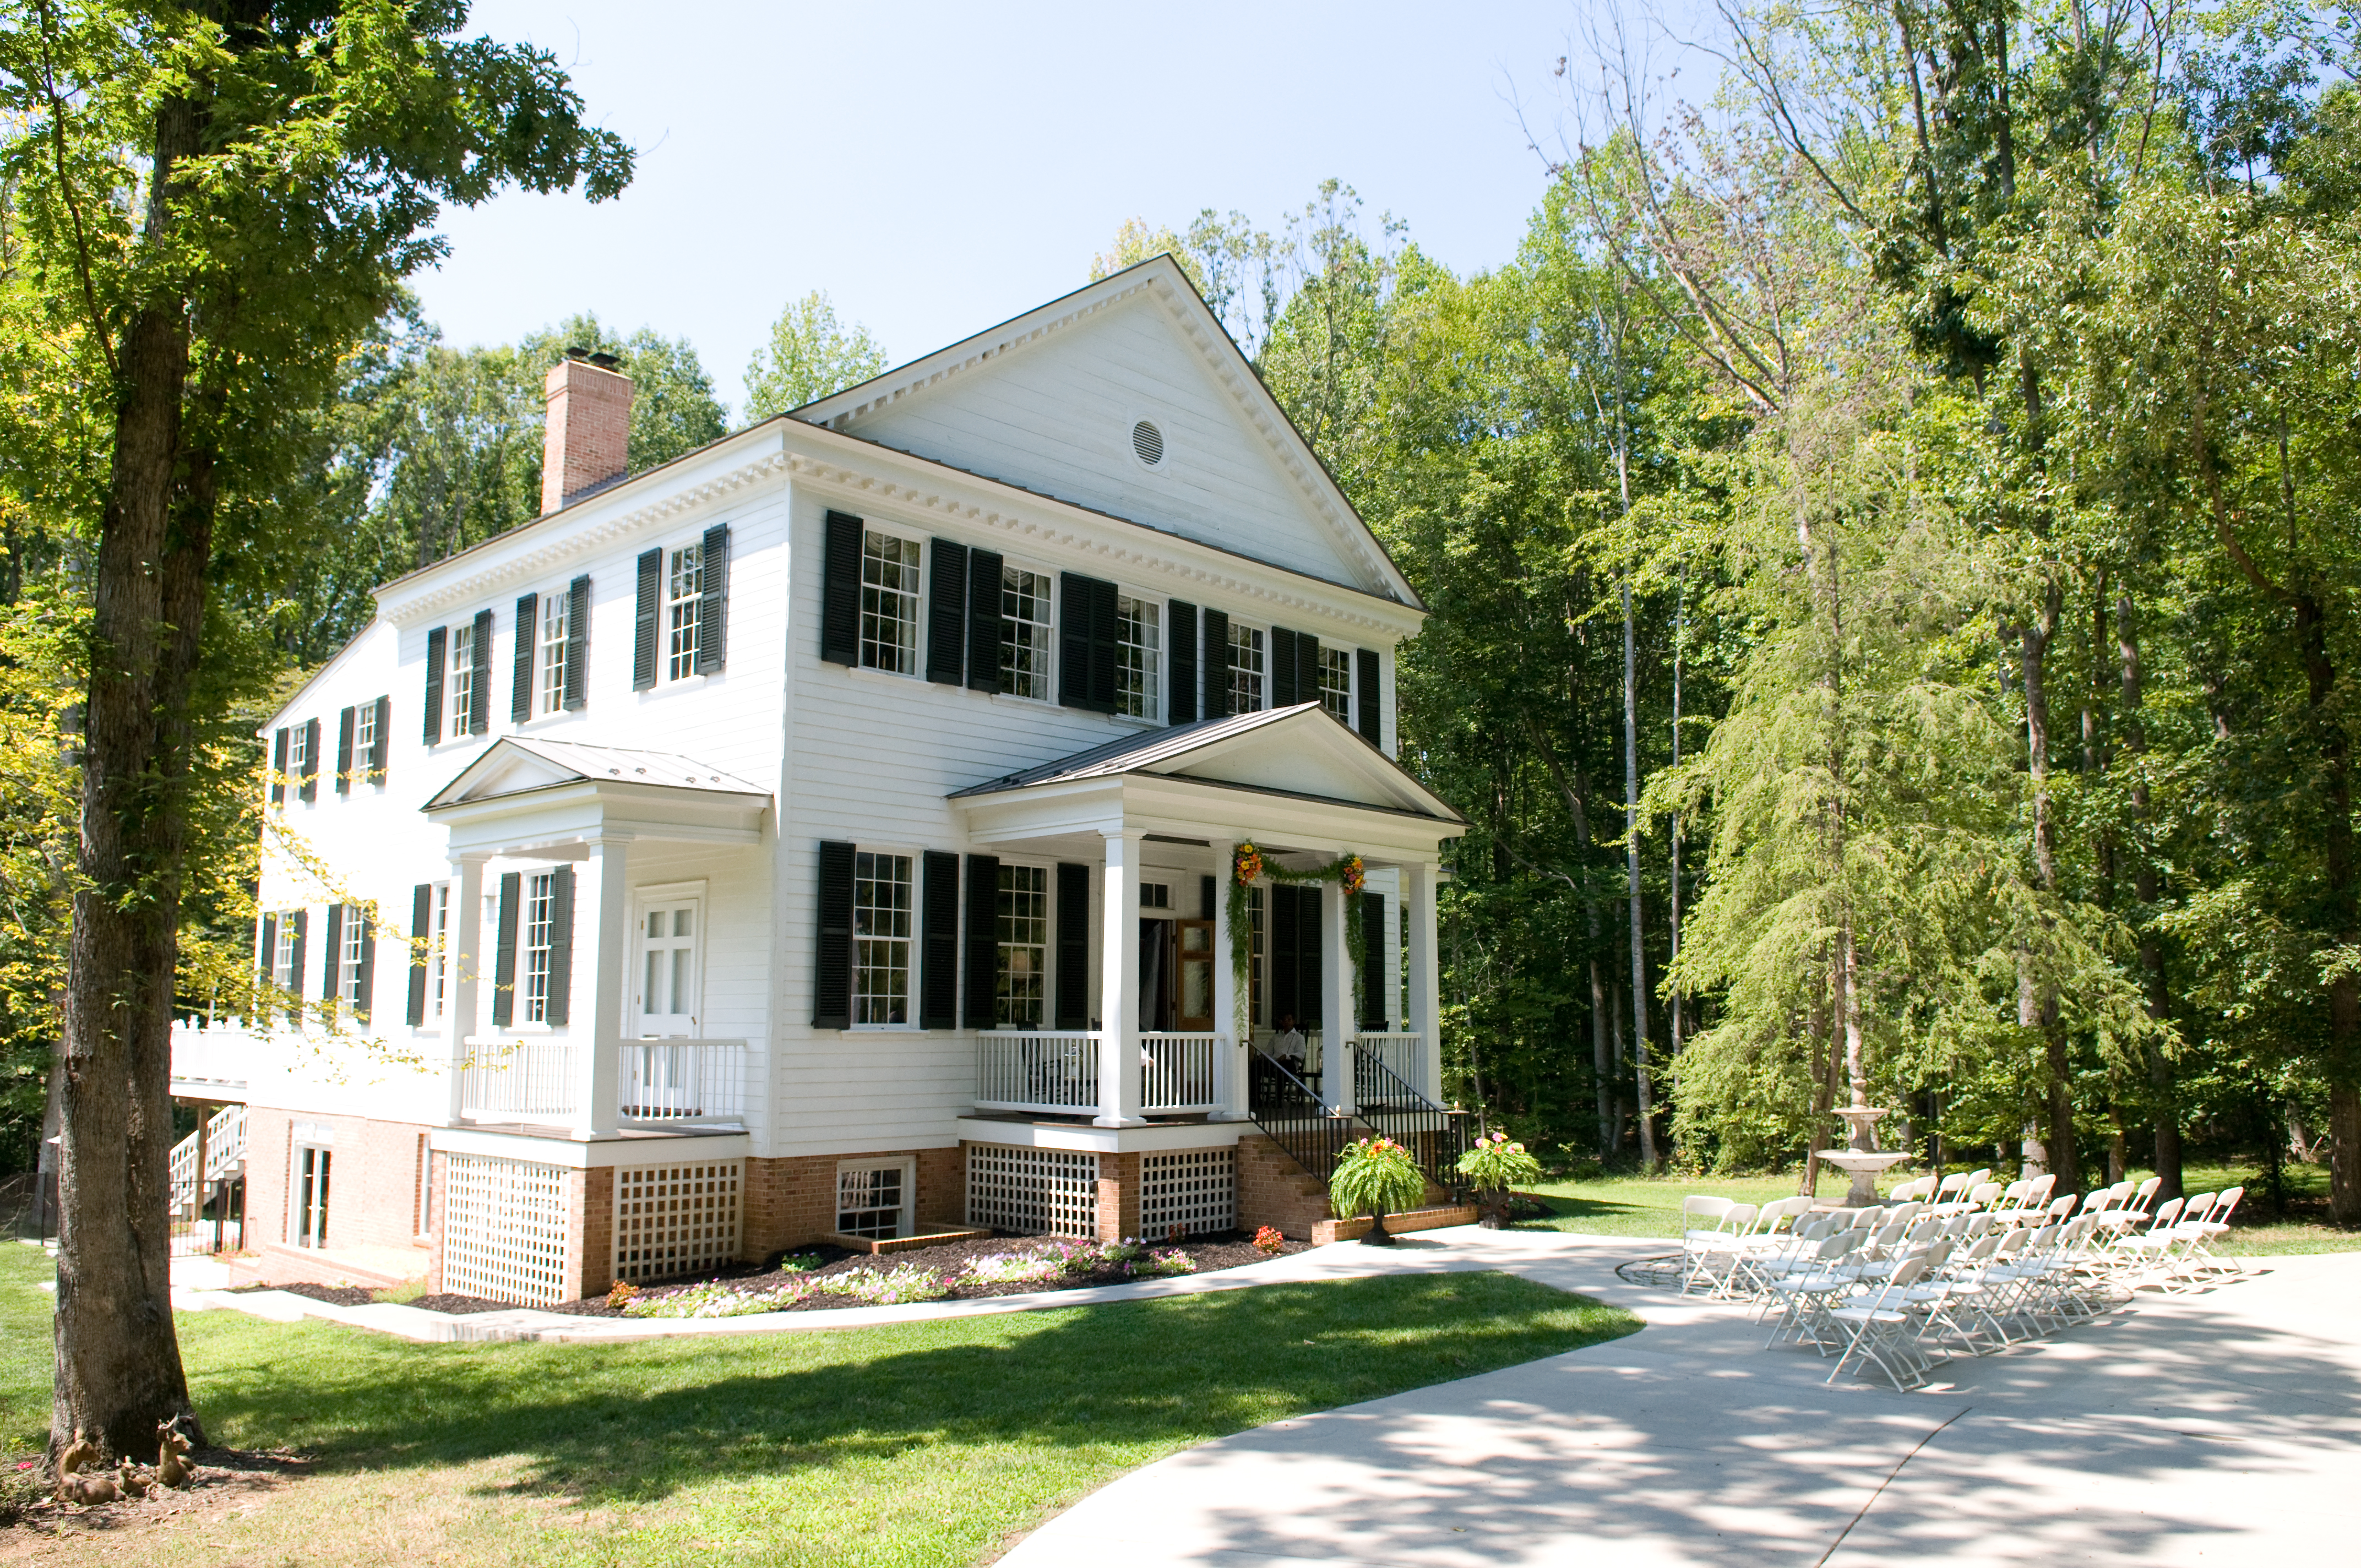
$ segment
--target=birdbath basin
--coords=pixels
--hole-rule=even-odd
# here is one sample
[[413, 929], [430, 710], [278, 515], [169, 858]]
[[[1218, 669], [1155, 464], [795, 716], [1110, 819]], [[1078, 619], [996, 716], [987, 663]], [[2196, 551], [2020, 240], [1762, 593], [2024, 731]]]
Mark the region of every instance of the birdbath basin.
[[1875, 1185], [1875, 1176], [1910, 1157], [1908, 1151], [1875, 1152], [1850, 1150], [1819, 1150], [1816, 1156], [1820, 1162], [1846, 1171], [1851, 1178], [1851, 1186], [1841, 1206], [1850, 1208], [1876, 1206], [1881, 1201]]

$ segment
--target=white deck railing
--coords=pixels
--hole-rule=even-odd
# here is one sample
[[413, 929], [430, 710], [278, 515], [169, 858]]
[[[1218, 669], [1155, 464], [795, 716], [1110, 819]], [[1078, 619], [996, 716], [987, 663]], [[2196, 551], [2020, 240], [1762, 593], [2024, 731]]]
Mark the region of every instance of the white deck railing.
[[[224, 1176], [242, 1168], [246, 1152], [246, 1105], [236, 1102], [214, 1113], [208, 1120], [202, 1134], [193, 1132], [175, 1145], [170, 1152], [168, 1164], [171, 1211], [177, 1215], [188, 1214], [203, 1205], [204, 1190]], [[197, 1166], [201, 1135], [204, 1146], [204, 1168], [201, 1184]]]
[[1355, 1040], [1357, 1050], [1379, 1062], [1409, 1086], [1431, 1101], [1436, 1098], [1435, 1086], [1429, 1081], [1422, 1033], [1413, 1032], [1361, 1033]]
[[741, 1040], [625, 1040], [620, 1048], [618, 1110], [624, 1120], [670, 1123], [741, 1121], [744, 1115], [747, 1043]]
[[977, 1109], [1071, 1114], [1099, 1110], [1099, 1036], [1084, 1032], [986, 1031], [979, 1036]]
[[170, 1077], [175, 1082], [218, 1083], [226, 1088], [244, 1088], [259, 1047], [256, 1034], [240, 1022], [226, 1020], [214, 1022], [192, 1018], [173, 1020], [170, 1028]]
[[1222, 1061], [1222, 1036], [1213, 1033], [1144, 1033], [1140, 1037], [1142, 1058], [1140, 1110], [1151, 1113], [1209, 1113], [1220, 1107], [1217, 1065]]
[[470, 1037], [462, 1071], [461, 1114], [467, 1119], [496, 1122], [510, 1121], [548, 1124], [568, 1122], [577, 1115], [582, 1086], [578, 1062], [580, 1046], [563, 1039], [527, 1037]]

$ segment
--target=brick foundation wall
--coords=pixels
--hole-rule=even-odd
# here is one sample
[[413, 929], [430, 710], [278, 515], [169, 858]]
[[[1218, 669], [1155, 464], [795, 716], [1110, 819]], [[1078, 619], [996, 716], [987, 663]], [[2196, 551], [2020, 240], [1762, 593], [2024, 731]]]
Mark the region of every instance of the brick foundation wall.
[[1311, 1240], [1314, 1226], [1330, 1217], [1324, 1183], [1308, 1173], [1265, 1135], [1243, 1135], [1236, 1146], [1236, 1211], [1239, 1228], [1249, 1233], [1268, 1224], [1291, 1239]]
[[1096, 1207], [1097, 1234], [1101, 1241], [1118, 1241], [1138, 1236], [1140, 1208], [1140, 1155], [1137, 1153], [1102, 1153], [1098, 1157], [1097, 1203]]
[[919, 1150], [885, 1150], [853, 1154], [746, 1159], [741, 1199], [742, 1255], [756, 1262], [782, 1251], [816, 1243], [833, 1233], [837, 1223], [837, 1176], [840, 1164], [848, 1159], [912, 1158], [916, 1163], [913, 1215], [917, 1223], [961, 1223], [964, 1216], [964, 1169], [959, 1147]]
[[[1479, 1217], [1479, 1210], [1473, 1205], [1434, 1207], [1387, 1215], [1387, 1234], [1391, 1235], [1429, 1229], [1476, 1223]], [[1367, 1214], [1341, 1220], [1323, 1220], [1313, 1225], [1310, 1240], [1317, 1246], [1338, 1242], [1357, 1240], [1368, 1233], [1371, 1222]]]
[[313, 1262], [307, 1249], [294, 1246], [296, 1122], [324, 1130], [323, 1146], [331, 1150], [327, 1240], [329, 1253], [358, 1248], [385, 1252], [368, 1271], [394, 1282], [426, 1266], [430, 1254], [420, 1243], [417, 1228], [422, 1184], [429, 1179], [423, 1141], [429, 1130], [422, 1124], [380, 1121], [361, 1117], [296, 1113], [276, 1108], [252, 1107], [247, 1112], [246, 1245], [258, 1259], [240, 1272], [275, 1282], [357, 1277], [354, 1266]]

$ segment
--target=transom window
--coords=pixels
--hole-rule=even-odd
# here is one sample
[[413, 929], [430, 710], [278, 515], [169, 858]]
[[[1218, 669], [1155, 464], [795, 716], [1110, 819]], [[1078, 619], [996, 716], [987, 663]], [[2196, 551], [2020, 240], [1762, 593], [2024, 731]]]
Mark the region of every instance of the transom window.
[[1049, 699], [1052, 638], [1051, 581], [1049, 576], [1008, 565], [1003, 572], [1000, 689], [1003, 693], [1046, 701]]
[[347, 904], [343, 906], [339, 927], [339, 952], [334, 956], [337, 965], [336, 993], [345, 1009], [350, 1014], [357, 1014], [362, 1003], [362, 975], [368, 934], [365, 911], [359, 905]]
[[920, 547], [918, 542], [873, 531], [863, 532], [861, 625], [861, 663], [864, 666], [903, 674], [917, 674], [920, 574]]
[[679, 680], [696, 673], [704, 571], [702, 543], [670, 552], [666, 602], [667, 645], [666, 679]]
[[1352, 704], [1353, 661], [1351, 649], [1324, 647], [1320, 648], [1319, 696], [1323, 707], [1348, 726], [1353, 723]]
[[1139, 901], [1141, 908], [1168, 909], [1171, 907], [1170, 885], [1167, 883], [1142, 882]]
[[856, 855], [854, 924], [855, 948], [853, 1020], [855, 1026], [906, 1025], [908, 1022], [912, 898], [911, 857], [862, 851]]
[[1120, 714], [1152, 720], [1159, 717], [1160, 684], [1160, 607], [1151, 601], [1117, 597], [1118, 631], [1116, 709]]
[[840, 1169], [837, 1231], [840, 1234], [871, 1238], [893, 1238], [900, 1234], [907, 1190], [906, 1166], [897, 1164]]
[[523, 930], [524, 970], [522, 1018], [527, 1023], [546, 1024], [549, 1012], [553, 938], [555, 931], [555, 873], [543, 872], [527, 877]]
[[1037, 866], [1004, 865], [999, 868], [997, 911], [998, 966], [995, 1014], [1002, 1026], [1037, 1028], [1042, 1026], [1046, 1010], [1049, 898], [1048, 869]]
[[1229, 633], [1230, 645], [1229, 663], [1231, 709], [1235, 714], [1260, 710], [1265, 707], [1265, 634], [1261, 630], [1232, 624]]
[[563, 711], [566, 676], [569, 607], [568, 596], [563, 591], [542, 596], [539, 635], [539, 665], [540, 671], [538, 711], [544, 716]]
[[473, 621], [464, 621], [452, 628], [449, 641], [449, 672], [446, 685], [449, 694], [449, 732], [456, 738], [470, 733], [473, 692], [475, 627]]

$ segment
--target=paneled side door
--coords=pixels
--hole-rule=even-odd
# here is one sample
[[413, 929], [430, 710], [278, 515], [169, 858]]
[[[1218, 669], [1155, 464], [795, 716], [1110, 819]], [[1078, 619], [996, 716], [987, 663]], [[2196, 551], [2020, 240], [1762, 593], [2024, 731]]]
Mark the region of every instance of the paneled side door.
[[693, 1037], [699, 1035], [703, 927], [701, 900], [691, 896], [643, 900], [637, 925], [637, 960], [634, 966], [633, 1034], [641, 1037]]

